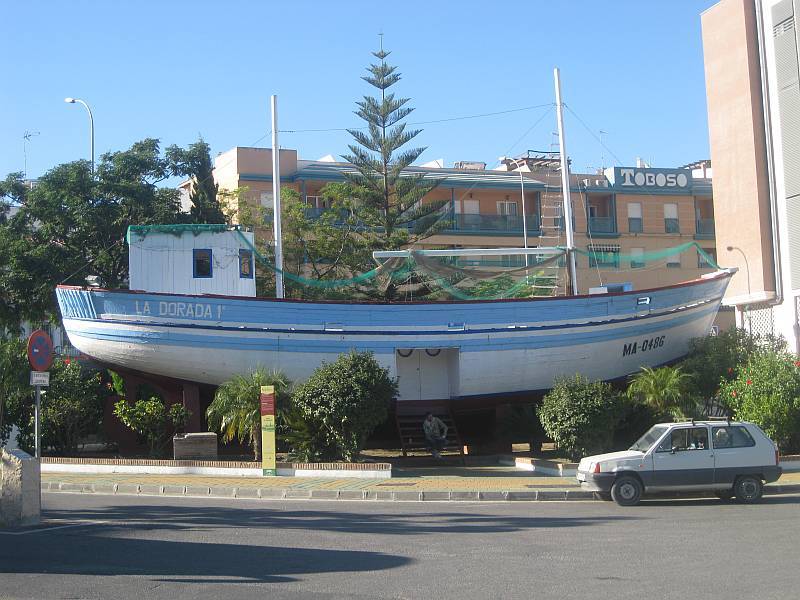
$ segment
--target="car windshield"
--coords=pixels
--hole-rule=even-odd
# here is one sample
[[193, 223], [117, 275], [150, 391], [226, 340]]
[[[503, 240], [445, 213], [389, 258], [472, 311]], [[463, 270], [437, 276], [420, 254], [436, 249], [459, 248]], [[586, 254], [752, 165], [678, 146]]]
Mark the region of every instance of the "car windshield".
[[643, 453], [650, 449], [655, 442], [667, 431], [668, 426], [664, 425], [655, 425], [628, 449], [643, 452]]

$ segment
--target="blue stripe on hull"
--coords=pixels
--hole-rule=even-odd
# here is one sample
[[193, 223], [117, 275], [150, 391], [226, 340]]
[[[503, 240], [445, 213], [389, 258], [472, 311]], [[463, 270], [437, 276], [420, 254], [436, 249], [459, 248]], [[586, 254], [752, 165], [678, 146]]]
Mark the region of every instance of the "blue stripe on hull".
[[[234, 337], [232, 328], [222, 328], [228, 335], [215, 335], [217, 327], [202, 327], [208, 334], [191, 333], [192, 329], [171, 324], [164, 325], [150, 323], [147, 329], [162, 328], [166, 331], [135, 331], [127, 329], [83, 328], [78, 335], [92, 339], [131, 344], [180, 346], [292, 352], [342, 352], [352, 347], [375, 352], [392, 352], [403, 345], [403, 340], [364, 340], [351, 333], [334, 335], [339, 339], [312, 339], [319, 333], [291, 333], [278, 336], [265, 331], [260, 337]], [[458, 347], [463, 352], [528, 348], [539, 349], [570, 346], [650, 335], [697, 320], [715, 312], [718, 308], [716, 303], [656, 322], [663, 315], [623, 320], [633, 324], [625, 327], [603, 328], [584, 325], [582, 331], [574, 331], [575, 326], [565, 326], [549, 335], [533, 335], [527, 330], [518, 330], [511, 334], [508, 330], [493, 330], [498, 335], [475, 338], [476, 332], [471, 331], [432, 335], [428, 332], [418, 334], [421, 339], [407, 340], [416, 348]], [[123, 325], [119, 321], [108, 324]]]
[[[528, 324], [542, 326], [570, 321], [582, 323], [627, 317], [642, 312], [656, 313], [723, 296], [729, 276], [670, 288], [613, 295], [486, 302], [457, 302], [410, 304], [350, 304], [268, 300], [80, 290], [71, 288], [57, 288], [57, 297], [64, 318], [88, 319], [125, 317], [132, 320], [152, 317], [185, 323], [189, 321], [206, 324], [320, 331], [328, 324], [340, 324], [345, 329], [362, 330], [368, 328], [400, 334], [408, 330], [432, 328], [446, 332], [449, 325], [465, 324], [486, 329]], [[647, 306], [638, 305], [638, 299], [643, 296], [650, 298]]]

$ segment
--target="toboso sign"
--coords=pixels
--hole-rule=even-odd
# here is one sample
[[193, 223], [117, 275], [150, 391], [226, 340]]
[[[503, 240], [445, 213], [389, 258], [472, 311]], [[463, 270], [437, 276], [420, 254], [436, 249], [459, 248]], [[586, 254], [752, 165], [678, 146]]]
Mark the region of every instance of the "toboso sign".
[[691, 185], [691, 172], [685, 169], [665, 169], [622, 167], [614, 167], [613, 176], [612, 186], [619, 188], [644, 188], [654, 190], [688, 190]]

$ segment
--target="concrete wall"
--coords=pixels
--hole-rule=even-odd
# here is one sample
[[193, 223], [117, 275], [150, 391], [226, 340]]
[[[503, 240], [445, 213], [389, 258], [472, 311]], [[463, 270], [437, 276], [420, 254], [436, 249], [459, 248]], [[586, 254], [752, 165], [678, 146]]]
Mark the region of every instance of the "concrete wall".
[[[705, 66], [711, 158], [714, 170], [714, 207], [717, 245], [720, 257], [726, 266], [738, 267], [742, 275], [732, 278], [725, 298], [732, 303], [752, 303], [775, 296], [774, 266], [769, 186], [758, 41], [754, 0], [723, 0], [704, 12], [701, 19]], [[749, 260], [747, 265], [741, 253], [725, 251], [728, 245], [740, 247]]]
[[40, 462], [21, 450], [11, 450], [1, 449], [0, 454], [0, 526], [26, 526], [35, 525], [40, 522], [41, 504]]

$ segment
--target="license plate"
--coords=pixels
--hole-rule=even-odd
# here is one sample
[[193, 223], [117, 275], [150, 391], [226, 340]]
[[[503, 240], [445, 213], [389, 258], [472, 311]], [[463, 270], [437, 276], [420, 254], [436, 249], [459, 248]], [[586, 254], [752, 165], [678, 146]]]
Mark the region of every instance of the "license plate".
[[585, 482], [586, 481], [586, 477], [585, 474], [578, 472], [576, 475], [577, 480], [581, 482]]

